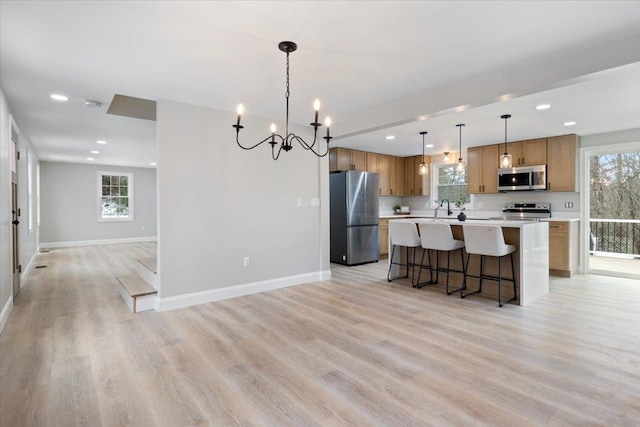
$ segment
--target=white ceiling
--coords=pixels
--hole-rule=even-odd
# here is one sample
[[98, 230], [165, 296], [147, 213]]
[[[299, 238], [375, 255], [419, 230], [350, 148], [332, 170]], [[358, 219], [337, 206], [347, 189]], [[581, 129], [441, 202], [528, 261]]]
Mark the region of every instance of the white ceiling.
[[[399, 155], [418, 154], [421, 149], [419, 131], [429, 130], [428, 141], [436, 145], [428, 153], [433, 154], [458, 147], [456, 123], [464, 123], [463, 147], [503, 141], [504, 129], [500, 114], [510, 113], [509, 140], [576, 132], [583, 135], [640, 127], [640, 1], [525, 2], [521, 1], [423, 2], [311, 2], [219, 2], [97, 2], [23, 2], [0, 2], [0, 82], [22, 132], [28, 135], [42, 160], [86, 163], [91, 149], [100, 149], [95, 163], [147, 167], [155, 158], [155, 122], [105, 114], [114, 93], [155, 100], [167, 99], [232, 111], [240, 101], [246, 105], [247, 114], [284, 119], [284, 54], [277, 49], [278, 41], [294, 40], [299, 50], [291, 54], [291, 119], [305, 125], [312, 120], [311, 102], [318, 96], [323, 104], [321, 115], [330, 114], [334, 121], [335, 145]], [[70, 96], [67, 103], [55, 103], [48, 98], [52, 92]], [[85, 98], [103, 102], [101, 110], [84, 107]], [[535, 105], [545, 102], [553, 105], [548, 111], [535, 111]], [[561, 125], [568, 119], [579, 123], [571, 129]], [[108, 145], [97, 148], [96, 139], [108, 140]], [[388, 134], [396, 135], [394, 142], [383, 139]]]

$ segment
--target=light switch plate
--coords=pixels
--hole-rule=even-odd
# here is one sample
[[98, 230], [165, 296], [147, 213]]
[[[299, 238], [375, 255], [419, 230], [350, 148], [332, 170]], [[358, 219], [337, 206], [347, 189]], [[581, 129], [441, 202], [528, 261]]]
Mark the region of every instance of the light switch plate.
[[297, 207], [301, 207], [302, 205], [302, 198], [297, 198], [296, 205], [297, 203]]

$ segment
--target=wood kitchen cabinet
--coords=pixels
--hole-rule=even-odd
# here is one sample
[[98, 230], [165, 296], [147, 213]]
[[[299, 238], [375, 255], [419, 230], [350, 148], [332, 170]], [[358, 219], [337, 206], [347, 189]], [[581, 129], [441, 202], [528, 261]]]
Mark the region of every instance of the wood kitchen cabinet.
[[[430, 194], [430, 173], [423, 175], [419, 175], [420, 165], [423, 161], [423, 155], [414, 156], [414, 186], [415, 194], [418, 195], [426, 196]], [[427, 163], [429, 173], [431, 158], [430, 156], [424, 156], [424, 162]]]
[[404, 162], [402, 159], [395, 156], [389, 156], [389, 194], [392, 195], [399, 196], [403, 195], [404, 183]]
[[379, 219], [379, 246], [380, 256], [384, 255], [388, 255], [389, 237], [389, 219]]
[[[541, 165], [547, 164], [547, 138], [542, 138], [538, 139], [534, 139], [521, 141], [509, 142], [507, 145], [508, 153], [512, 155], [512, 166], [518, 166]], [[502, 150], [505, 148], [502, 144]], [[500, 155], [504, 152], [500, 151]]]
[[499, 162], [499, 145], [487, 145], [489, 146], [471, 147], [467, 149], [467, 166], [466, 170], [467, 180], [467, 192], [470, 194], [483, 194], [498, 193], [497, 178], [497, 173]]
[[366, 152], [357, 150], [353, 150], [337, 147], [335, 148], [331, 148], [329, 152], [329, 168], [330, 172], [355, 170], [364, 171], [366, 170]]
[[573, 134], [547, 138], [547, 190], [557, 192], [576, 192], [578, 187], [577, 180], [577, 170], [576, 166], [578, 153], [579, 140], [579, 136]]
[[550, 274], [558, 276], [569, 277], [573, 276], [577, 271], [579, 246], [578, 244], [579, 221], [574, 221], [568, 222], [564, 221], [549, 221], [549, 266]]
[[378, 174], [379, 186], [379, 195], [390, 195], [390, 183], [392, 180], [390, 174], [391, 165], [390, 164], [391, 160], [389, 156], [381, 154], [366, 152], [366, 171], [369, 172]]

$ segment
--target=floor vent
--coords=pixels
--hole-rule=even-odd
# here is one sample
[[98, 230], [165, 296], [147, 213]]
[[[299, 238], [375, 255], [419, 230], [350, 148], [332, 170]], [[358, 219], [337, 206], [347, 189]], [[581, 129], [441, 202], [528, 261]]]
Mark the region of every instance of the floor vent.
[[47, 265], [37, 265], [36, 264], [35, 269], [38, 269], [47, 268]]
[[51, 251], [47, 249], [42, 249], [41, 248], [40, 253], [48, 253]]

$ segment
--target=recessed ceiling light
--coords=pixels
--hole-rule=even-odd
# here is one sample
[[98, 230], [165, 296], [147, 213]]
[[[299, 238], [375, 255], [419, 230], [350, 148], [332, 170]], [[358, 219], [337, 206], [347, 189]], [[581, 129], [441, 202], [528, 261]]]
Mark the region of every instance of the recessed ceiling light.
[[552, 106], [549, 104], [539, 104], [541, 105], [537, 105], [536, 108], [538, 110], [545, 110], [550, 108]]
[[155, 162], [151, 162], [150, 164], [151, 166], [155, 166], [158, 164]]
[[88, 157], [87, 160], [90, 161], [94, 161], [94, 158], [90, 157]]
[[395, 136], [391, 135], [389, 135], [384, 138], [387, 140], [394, 140], [395, 138]]
[[574, 121], [568, 121], [563, 123], [564, 126], [572, 126], [576, 125], [576, 122]]
[[94, 154], [100, 154], [100, 152], [96, 150], [91, 150], [91, 153]]
[[51, 99], [58, 101], [67, 101], [68, 99], [68, 97], [64, 95], [58, 94], [52, 94], [50, 95]]
[[97, 140], [96, 143], [99, 144], [107, 144], [107, 141], [101, 140]]
[[102, 103], [98, 101], [90, 100], [85, 100], [84, 103], [86, 107], [95, 108], [100, 108], [102, 107]]
[[434, 144], [427, 144], [426, 143], [425, 148], [433, 148], [434, 146]]

